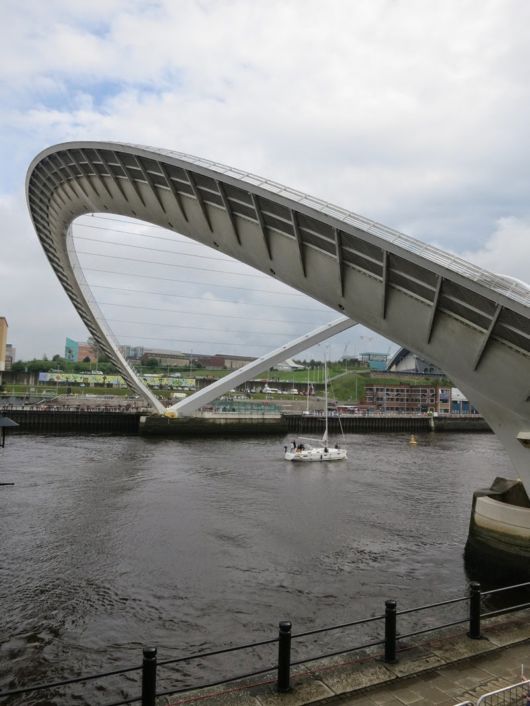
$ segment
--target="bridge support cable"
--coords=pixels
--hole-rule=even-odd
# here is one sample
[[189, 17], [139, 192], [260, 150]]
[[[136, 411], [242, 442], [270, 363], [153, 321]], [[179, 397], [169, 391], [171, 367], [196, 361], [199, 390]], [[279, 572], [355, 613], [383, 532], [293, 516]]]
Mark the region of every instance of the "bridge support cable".
[[82, 316], [85, 324], [95, 326], [95, 330], [89, 329], [101, 347], [118, 366], [123, 377], [127, 384], [138, 393], [160, 414], [164, 412], [165, 407], [147, 386], [141, 380], [129, 364], [120, 350], [118, 342], [114, 334], [93, 295], [92, 290], [87, 281], [77, 255], [74, 243], [73, 227], [69, 226], [66, 238], [66, 245], [72, 269], [75, 274], [77, 283], [94, 319], [93, 323], [86, 320], [86, 316]]
[[189, 416], [196, 410], [234, 388], [242, 384], [287, 358], [358, 324], [346, 317], [341, 318], [318, 328], [267, 354], [222, 378], [218, 381], [167, 408], [166, 415], [171, 416]]

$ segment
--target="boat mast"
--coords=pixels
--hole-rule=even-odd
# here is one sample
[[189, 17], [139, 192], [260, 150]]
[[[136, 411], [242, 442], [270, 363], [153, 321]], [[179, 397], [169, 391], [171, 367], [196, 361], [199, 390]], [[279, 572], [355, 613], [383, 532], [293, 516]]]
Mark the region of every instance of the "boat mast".
[[325, 447], [328, 445], [328, 391], [327, 368], [327, 357], [325, 352], [324, 355], [324, 398], [325, 406], [324, 404], [325, 425], [325, 429], [322, 441]]

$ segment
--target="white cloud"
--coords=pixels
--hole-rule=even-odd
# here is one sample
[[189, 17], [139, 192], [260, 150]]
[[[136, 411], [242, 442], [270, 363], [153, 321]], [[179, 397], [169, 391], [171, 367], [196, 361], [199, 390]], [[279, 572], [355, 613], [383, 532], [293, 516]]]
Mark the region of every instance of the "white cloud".
[[[17, 321], [17, 342], [27, 340], [55, 352], [50, 335], [60, 338], [79, 326], [57, 283], [49, 273], [28, 221], [22, 194], [25, 169], [37, 152], [51, 144], [72, 139], [109, 139], [171, 148], [221, 161], [274, 179], [339, 204], [494, 269], [528, 280], [521, 253], [527, 251], [522, 233], [530, 218], [527, 196], [530, 106], [527, 68], [530, 63], [527, 29], [530, 18], [530, 5], [513, 0], [452, 0], [435, 4], [417, 0], [374, 0], [369, 3], [352, 3], [345, 0], [272, 0], [267, 3], [250, 3], [246, 0], [161, 0], [157, 2], [110, 0], [53, 0], [4, 3], [0, 38], [0, 63], [3, 68], [0, 90], [0, 192], [12, 225], [2, 231], [1, 309], [9, 304], [13, 335]], [[40, 332], [42, 299], [65, 314], [52, 319], [47, 339]], [[16, 252], [21, 238], [25, 244], [31, 279]], [[22, 293], [32, 291], [32, 281], [40, 281], [40, 300]], [[39, 335], [18, 332], [31, 326]]]
[[526, 219], [504, 218], [499, 220], [496, 229], [480, 249], [475, 251], [468, 251], [461, 254], [463, 258], [489, 271], [516, 278], [530, 285], [530, 216]]
[[0, 197], [0, 216], [2, 245], [0, 249], [0, 309], [9, 323], [9, 341], [17, 348], [17, 356], [24, 359], [64, 352], [64, 340], [67, 335], [73, 337], [85, 335], [85, 328], [56, 278], [40, 246], [27, 215], [25, 201], [18, 195], [14, 197]]

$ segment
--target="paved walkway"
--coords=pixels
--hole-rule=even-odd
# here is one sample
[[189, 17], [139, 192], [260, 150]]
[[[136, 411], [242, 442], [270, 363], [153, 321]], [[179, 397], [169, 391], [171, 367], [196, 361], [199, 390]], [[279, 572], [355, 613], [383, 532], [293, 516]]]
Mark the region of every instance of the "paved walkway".
[[200, 701], [202, 706], [305, 706], [312, 704], [350, 706], [452, 706], [470, 699], [474, 704], [481, 695], [521, 682], [521, 665], [525, 665], [526, 676], [530, 679], [530, 609], [521, 612], [483, 621], [481, 640], [473, 640], [467, 637], [464, 628], [448, 629], [432, 637], [401, 646], [396, 664], [384, 664], [379, 653], [373, 651], [355, 652], [316, 662], [292, 670], [292, 692], [279, 695], [275, 689], [275, 675], [270, 675], [254, 685], [250, 682], [194, 692], [159, 700], [160, 706], [190, 704]]
[[468, 699], [474, 703], [484, 694], [521, 682], [521, 664], [530, 665], [530, 641], [521, 644], [465, 659], [456, 663], [444, 666], [407, 679], [402, 679], [356, 694], [351, 694], [336, 698], [337, 703], [361, 706], [380, 706], [403, 705], [426, 706], [431, 703], [440, 706], [452, 706]]

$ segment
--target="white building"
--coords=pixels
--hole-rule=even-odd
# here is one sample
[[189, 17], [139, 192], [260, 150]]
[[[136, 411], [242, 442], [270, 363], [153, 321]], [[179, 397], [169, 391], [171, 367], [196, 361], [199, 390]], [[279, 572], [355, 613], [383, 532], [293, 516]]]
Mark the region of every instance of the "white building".
[[387, 368], [388, 372], [394, 372], [418, 374], [433, 375], [445, 375], [442, 370], [430, 362], [426, 361], [416, 354], [405, 348], [400, 348], [389, 361]]
[[276, 365], [273, 369], [281, 371], [288, 371], [301, 370], [305, 369], [305, 366], [296, 363], [290, 358]]

